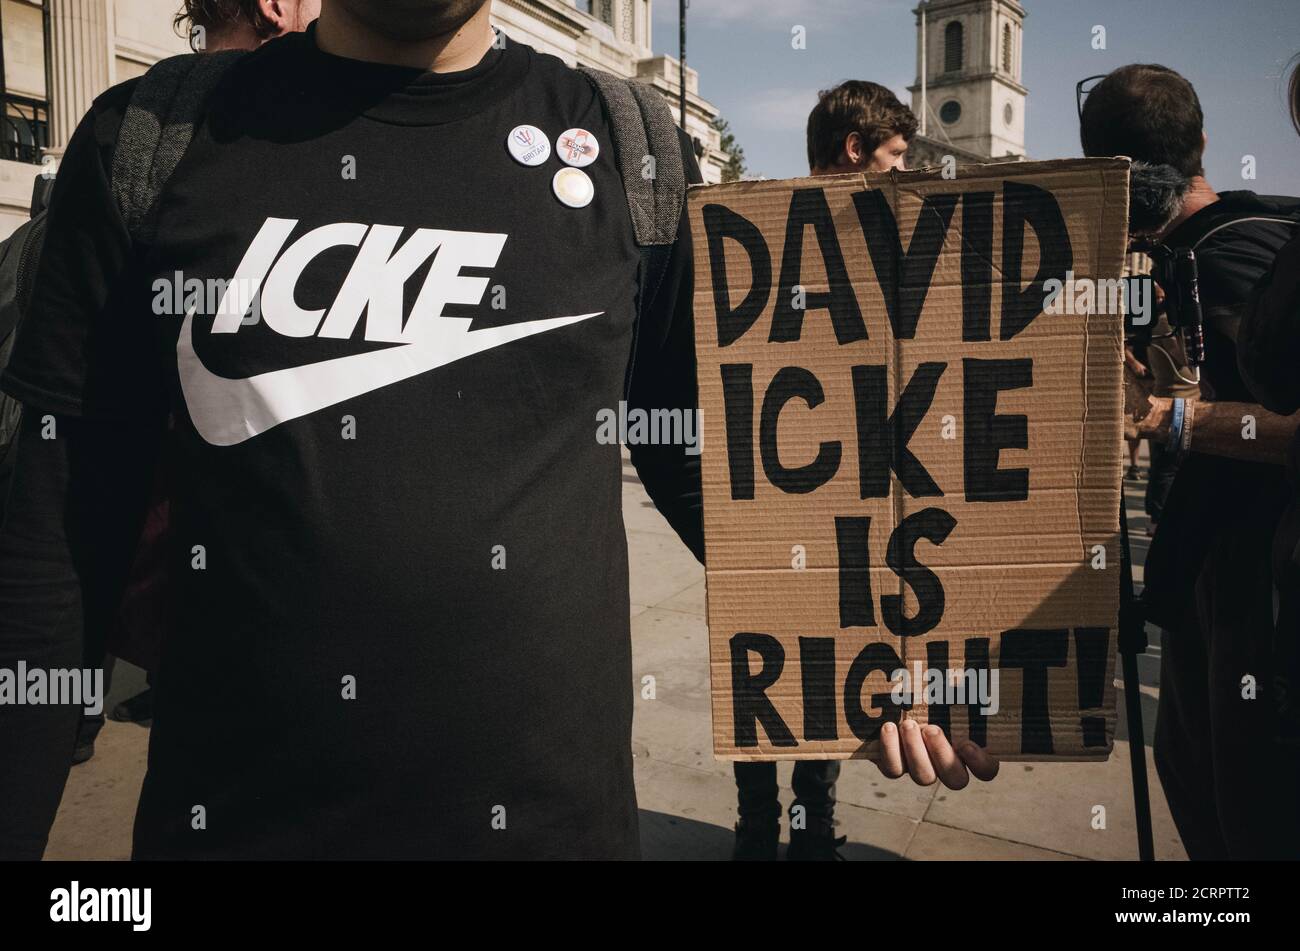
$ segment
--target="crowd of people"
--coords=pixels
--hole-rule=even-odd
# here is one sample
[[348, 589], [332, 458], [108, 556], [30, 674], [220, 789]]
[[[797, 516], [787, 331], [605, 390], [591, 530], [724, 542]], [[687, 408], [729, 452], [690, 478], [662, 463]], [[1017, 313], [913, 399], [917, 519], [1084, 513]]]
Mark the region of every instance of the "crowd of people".
[[[158, 680], [114, 715], [155, 724], [134, 836], [138, 858], [636, 857], [639, 848], [630, 755], [631, 675], [618, 451], [589, 438], [594, 410], [626, 397], [631, 405], [690, 408], [695, 404], [690, 230], [675, 222], [676, 241], [647, 248], [617, 166], [575, 152], [564, 183], [534, 166], [537, 130], [581, 132], [605, 146], [621, 135], [602, 96], [583, 75], [491, 30], [486, 0], [187, 0], [181, 22], [212, 67], [195, 67], [178, 89], [211, 73], [188, 146], [143, 209], [121, 199], [136, 144], [128, 116], [138, 80], [109, 89], [77, 128], [58, 173], [16, 343], [0, 386], [24, 407], [0, 534], [0, 665], [103, 668], [114, 652], [140, 658]], [[1148, 509], [1155, 530], [1145, 568], [1144, 613], [1163, 632], [1155, 753], [1162, 787], [1191, 858], [1300, 858], [1300, 740], [1294, 692], [1300, 624], [1300, 375], [1300, 200], [1216, 190], [1204, 175], [1205, 121], [1193, 85], [1169, 67], [1138, 63], [1079, 84], [1083, 154], [1135, 160], [1131, 239], [1158, 263], [1191, 253], [1199, 271], [1199, 323], [1169, 306], [1151, 332], [1130, 341], [1130, 446], [1150, 446]], [[52, 705], [0, 708], [0, 858], [40, 858], [71, 764], [89, 759], [102, 718]], [[903, 169], [918, 120], [885, 86], [854, 79], [821, 93], [806, 126], [810, 175]], [[458, 274], [462, 264], [493, 275], [511, 297], [487, 335], [527, 319], [548, 325], [527, 341], [440, 342], [480, 356], [471, 366], [444, 358], [436, 373], [378, 367], [376, 343], [423, 345], [421, 319], [456, 320], [455, 306], [478, 303], [489, 280]], [[993, 756], [909, 721], [881, 731], [881, 773], [954, 788], [998, 774]], [[153, 274], [243, 275], [263, 282], [260, 323], [149, 320]], [[655, 504], [702, 561], [699, 460], [676, 446], [632, 446], [631, 456]], [[789, 858], [834, 860], [836, 761], [795, 764]], [[736, 859], [776, 859], [782, 815], [774, 763], [737, 763]], [[423, 274], [419, 248], [440, 249], [404, 330], [402, 297], [351, 287], [358, 263], [397, 282]], [[700, 176], [689, 140], [648, 137], [674, 201]], [[1141, 201], [1143, 174], [1174, 184], [1172, 200], [1154, 209]], [[447, 230], [398, 242], [396, 223], [426, 219]], [[1152, 271], [1164, 301], [1186, 297], [1173, 268]], [[357, 384], [300, 371], [347, 362]], [[1290, 81], [1292, 116], [1300, 133], [1300, 68]], [[542, 317], [609, 315], [552, 328]], [[496, 808], [510, 812], [511, 836], [496, 835]], [[498, 572], [485, 552], [508, 550], [510, 570]], [[365, 439], [339, 436], [343, 412]], [[364, 349], [352, 340], [366, 306]], [[600, 217], [580, 214], [598, 196]]]

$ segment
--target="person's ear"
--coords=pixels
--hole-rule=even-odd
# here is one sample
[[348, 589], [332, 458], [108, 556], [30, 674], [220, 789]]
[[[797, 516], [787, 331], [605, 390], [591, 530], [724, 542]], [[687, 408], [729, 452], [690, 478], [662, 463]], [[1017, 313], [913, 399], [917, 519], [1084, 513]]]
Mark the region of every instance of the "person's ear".
[[843, 156], [847, 164], [851, 166], [859, 166], [868, 158], [863, 151], [863, 142], [860, 133], [855, 131], [849, 133], [845, 139], [843, 149]]
[[281, 34], [292, 28], [289, 6], [284, 0], [258, 0], [258, 5], [262, 14], [274, 27], [277, 35]]

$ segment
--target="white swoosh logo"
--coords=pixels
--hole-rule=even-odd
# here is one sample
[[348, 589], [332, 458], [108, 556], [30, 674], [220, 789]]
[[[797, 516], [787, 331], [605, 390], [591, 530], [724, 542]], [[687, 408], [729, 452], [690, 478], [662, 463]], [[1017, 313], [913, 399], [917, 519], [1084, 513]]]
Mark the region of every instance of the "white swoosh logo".
[[183, 395], [196, 430], [207, 443], [219, 446], [236, 445], [283, 423], [501, 345], [594, 317], [604, 312], [539, 320], [469, 331], [471, 319], [443, 317], [431, 322], [427, 335], [412, 343], [234, 379], [217, 376], [209, 371], [193, 351], [193, 309], [186, 316], [177, 344], [178, 371]]

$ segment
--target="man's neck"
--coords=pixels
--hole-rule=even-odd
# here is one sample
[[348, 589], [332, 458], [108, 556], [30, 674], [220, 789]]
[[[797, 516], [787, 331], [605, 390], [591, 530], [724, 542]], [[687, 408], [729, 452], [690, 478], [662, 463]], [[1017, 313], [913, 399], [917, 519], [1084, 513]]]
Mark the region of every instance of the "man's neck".
[[227, 25], [220, 29], [207, 31], [202, 52], [217, 52], [231, 50], [248, 50], [255, 49], [264, 41], [251, 26], [241, 20]]
[[316, 41], [320, 50], [337, 56], [371, 62], [412, 67], [434, 72], [458, 72], [476, 66], [492, 46], [494, 37], [489, 17], [491, 3], [486, 3], [468, 20], [453, 32], [437, 37], [407, 41], [380, 34], [348, 13], [342, 3], [329, 3], [324, 6], [316, 25]]
[[1161, 232], [1160, 239], [1165, 238], [1183, 223], [1203, 208], [1218, 201], [1219, 197], [1204, 177], [1198, 175], [1191, 178], [1191, 186], [1184, 197], [1181, 213]]

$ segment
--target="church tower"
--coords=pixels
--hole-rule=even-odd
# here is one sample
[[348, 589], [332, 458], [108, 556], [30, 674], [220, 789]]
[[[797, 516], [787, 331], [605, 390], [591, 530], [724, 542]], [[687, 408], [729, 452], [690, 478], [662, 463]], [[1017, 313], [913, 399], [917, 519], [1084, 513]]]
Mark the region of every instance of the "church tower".
[[915, 10], [918, 31], [917, 82], [908, 88], [912, 93], [912, 108], [921, 124], [921, 153], [949, 148], [960, 162], [1016, 159], [1024, 156], [1024, 111], [1028, 91], [1022, 83], [1022, 41], [1025, 10], [1017, 0], [921, 0]]

